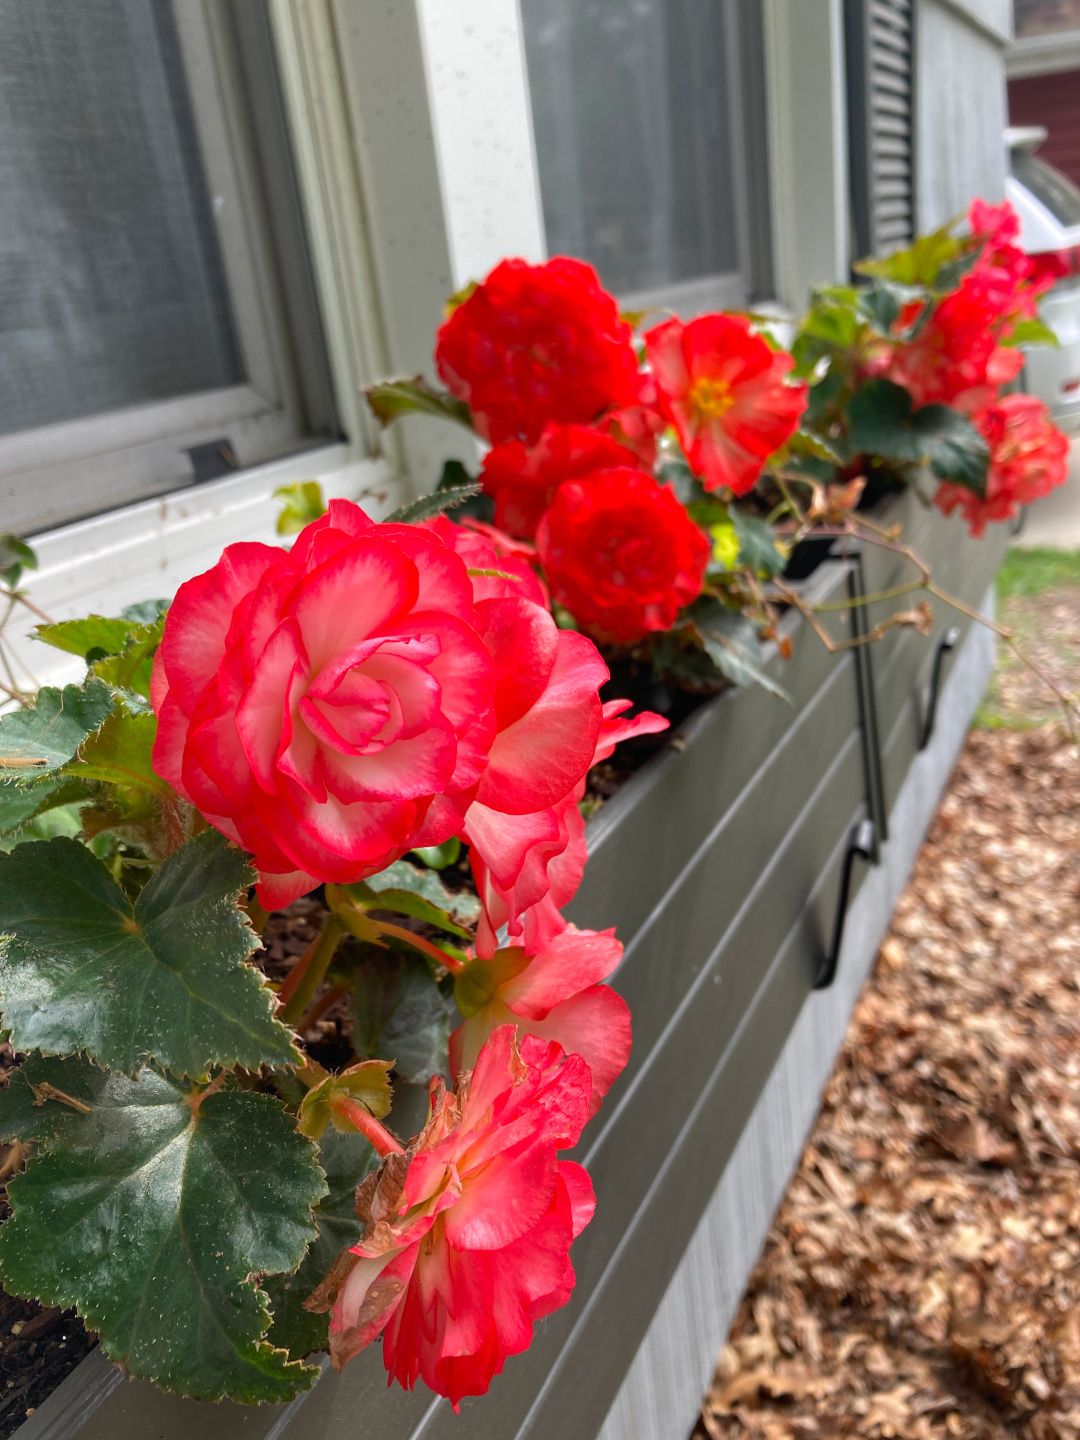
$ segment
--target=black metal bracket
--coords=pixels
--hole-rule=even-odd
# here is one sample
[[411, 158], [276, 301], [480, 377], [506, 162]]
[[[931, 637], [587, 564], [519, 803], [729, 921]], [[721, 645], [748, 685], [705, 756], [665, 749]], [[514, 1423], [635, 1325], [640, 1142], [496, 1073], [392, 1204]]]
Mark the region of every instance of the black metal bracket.
[[951, 626], [944, 633], [938, 645], [934, 658], [923, 723], [918, 747], [921, 752], [928, 746], [934, 732], [944, 662], [946, 655], [954, 649], [960, 640], [962, 632], [959, 626]]
[[828, 989], [833, 983], [836, 975], [850, 900], [855, 860], [860, 858], [875, 865], [877, 849], [874, 822], [867, 817], [857, 823], [852, 832], [844, 858], [832, 938], [830, 949], [815, 980], [813, 988], [817, 990]]
[[[866, 603], [852, 603], [850, 609], [852, 639], [862, 641], [852, 648], [856, 681], [859, 723], [869, 818], [873, 823], [872, 858], [875, 865], [880, 862], [880, 844], [888, 838], [888, 821], [873, 669], [872, 643], [867, 640], [870, 626]], [[848, 597], [853, 602], [862, 601], [866, 594], [862, 552], [844, 546], [840, 553], [851, 562], [846, 579]]]

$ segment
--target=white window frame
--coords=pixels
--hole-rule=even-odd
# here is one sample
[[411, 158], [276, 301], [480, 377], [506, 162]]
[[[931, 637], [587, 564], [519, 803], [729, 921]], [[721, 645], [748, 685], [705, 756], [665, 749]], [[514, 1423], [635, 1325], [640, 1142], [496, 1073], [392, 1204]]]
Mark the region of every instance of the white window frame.
[[234, 45], [223, 9], [212, 0], [185, 0], [173, 10], [229, 296], [246, 382], [0, 436], [0, 484], [7, 528], [21, 529], [44, 508], [60, 518], [92, 511], [100, 494], [112, 505], [153, 495], [194, 477], [187, 450], [226, 437], [239, 464], [245, 466], [312, 444], [303, 434], [301, 404], [283, 304], [276, 277], [266, 215], [256, 181], [257, 162], [247, 120], [239, 101], [240, 86]]

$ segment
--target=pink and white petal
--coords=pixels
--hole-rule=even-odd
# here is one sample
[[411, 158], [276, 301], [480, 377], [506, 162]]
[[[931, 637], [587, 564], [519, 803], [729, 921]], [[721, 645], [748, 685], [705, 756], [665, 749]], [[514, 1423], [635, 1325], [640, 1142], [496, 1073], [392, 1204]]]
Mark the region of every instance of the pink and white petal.
[[307, 659], [298, 627], [294, 621], [288, 620], [278, 626], [265, 648], [236, 712], [236, 726], [242, 747], [258, 783], [268, 794], [275, 790], [279, 748], [289, 740], [283, 734], [284, 718], [289, 708], [290, 691], [296, 688], [296, 675], [307, 671]]
[[216, 566], [181, 585], [170, 608], [160, 648], [161, 662], [176, 700], [187, 713], [191, 712], [205, 687], [215, 676], [222, 659], [234, 609], [246, 594], [253, 590], [266, 570], [284, 558], [280, 549], [262, 544], [245, 542], [227, 547]]
[[491, 711], [496, 683], [496, 672], [490, 653], [475, 629], [452, 615], [418, 611], [394, 626], [386, 638], [416, 636], [439, 640], [440, 650], [438, 656], [427, 663], [427, 668], [438, 682], [442, 690], [441, 707], [443, 713], [459, 732]]
[[557, 803], [567, 795], [589, 770], [602, 724], [602, 709], [597, 690], [608, 679], [608, 671], [593, 643], [575, 632], [559, 631], [558, 653], [545, 690], [526, 714], [496, 736], [477, 794], [479, 802], [511, 814], [526, 814]]
[[573, 1238], [577, 1238], [592, 1219], [595, 1212], [596, 1202], [595, 1195], [590, 1177], [584, 1167], [575, 1162], [562, 1160], [558, 1162], [559, 1177], [566, 1188], [572, 1214]]
[[269, 912], [286, 908], [289, 904], [316, 889], [319, 883], [315, 877], [301, 870], [286, 872], [273, 872], [260, 869], [256, 892], [260, 905]]
[[493, 661], [497, 678], [494, 703], [500, 730], [506, 729], [527, 714], [543, 696], [558, 658], [560, 633], [548, 611], [524, 599], [483, 600], [476, 608], [478, 628]]
[[[523, 971], [500, 986], [497, 993], [502, 1003], [518, 1015], [531, 1020], [542, 1020], [553, 1007], [608, 977], [621, 962], [623, 948], [613, 929], [603, 932], [581, 931], [572, 926], [568, 926], [539, 953], [533, 956]], [[581, 1053], [563, 1045], [569, 1053]]]
[[456, 739], [450, 726], [440, 717], [423, 733], [408, 739], [398, 739], [381, 751], [359, 756], [344, 755], [327, 747], [321, 749], [322, 772], [329, 792], [342, 802], [412, 800], [421, 796], [434, 795], [443, 790], [453, 774], [456, 756]]
[[626, 1066], [631, 1051], [632, 1035], [630, 1011], [624, 999], [608, 986], [596, 984], [555, 1005], [541, 1021], [523, 1018], [520, 1023], [524, 1032], [545, 1040], [555, 1040], [568, 1055], [579, 1056], [586, 1064], [592, 1077], [590, 1115], [595, 1114], [603, 1097]]
[[369, 534], [357, 539], [302, 579], [287, 602], [286, 613], [296, 619], [314, 674], [320, 671], [343, 652], [349, 651], [363, 641], [383, 633], [413, 609], [419, 587], [417, 568], [398, 546]]

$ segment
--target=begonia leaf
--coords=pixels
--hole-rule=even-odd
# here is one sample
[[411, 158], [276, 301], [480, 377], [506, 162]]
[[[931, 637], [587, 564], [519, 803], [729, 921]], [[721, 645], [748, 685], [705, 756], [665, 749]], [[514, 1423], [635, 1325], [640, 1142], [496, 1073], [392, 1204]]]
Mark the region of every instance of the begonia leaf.
[[312, 480], [279, 487], [273, 491], [273, 498], [285, 501], [276, 522], [276, 530], [279, 535], [296, 534], [326, 513], [326, 505], [319, 482]]
[[471, 412], [467, 404], [446, 392], [433, 389], [420, 374], [412, 378], [400, 378], [382, 382], [366, 387], [364, 393], [373, 412], [384, 426], [408, 414], [425, 414], [453, 421], [471, 430], [473, 426]]
[[1029, 318], [1016, 321], [1007, 335], [999, 342], [1007, 346], [1031, 345], [1045, 345], [1055, 348], [1060, 348], [1060, 341], [1057, 335], [1051, 328], [1038, 318]]
[[421, 859], [425, 866], [433, 870], [441, 870], [456, 863], [461, 853], [461, 840], [455, 836], [437, 846], [420, 847], [411, 852]]
[[893, 281], [903, 285], [933, 286], [939, 282], [942, 288], [950, 288], [958, 282], [959, 274], [954, 279], [951, 273], [942, 276], [943, 267], [965, 258], [966, 244], [952, 234], [953, 221], [933, 233], [920, 236], [911, 246], [879, 259], [864, 259], [852, 266], [859, 274]]
[[928, 462], [937, 476], [966, 485], [980, 494], [984, 492], [989, 460], [989, 451], [985, 440], [968, 418], [949, 406], [937, 404], [914, 409], [911, 394], [904, 388], [884, 378], [868, 381], [853, 397], [849, 406], [850, 440], [856, 450], [891, 460], [915, 464]]
[[686, 612], [700, 637], [705, 651], [717, 669], [736, 684], [746, 686], [756, 683], [780, 698], [790, 702], [790, 695], [762, 668], [761, 649], [754, 623], [739, 612], [730, 610], [712, 596], [702, 596]]
[[121, 652], [98, 659], [93, 665], [93, 673], [112, 687], [123, 692], [125, 696], [136, 695], [148, 702], [154, 658], [164, 632], [165, 614], [149, 624], [136, 626], [132, 631], [128, 644]]
[[24, 569], [37, 569], [38, 562], [36, 554], [27, 543], [11, 533], [1, 533], [0, 538], [0, 579], [10, 588], [17, 586]]
[[133, 628], [131, 623], [121, 618], [113, 618], [92, 614], [78, 619], [38, 625], [35, 632], [36, 638], [57, 649], [83, 657], [90, 651], [98, 650], [107, 655], [117, 654], [125, 648]]
[[148, 1069], [131, 1078], [100, 1070], [83, 1060], [43, 1061], [32, 1056], [15, 1076], [0, 1108], [0, 1121], [11, 1131], [30, 1112], [29, 1134], [45, 1143], [8, 1187], [13, 1212], [0, 1231], [0, 1273], [8, 1289], [51, 1305], [76, 1306], [109, 1355], [134, 1378], [151, 1380], [172, 1392], [212, 1400], [228, 1397], [243, 1403], [280, 1402], [309, 1387], [319, 1371], [290, 1363], [287, 1354], [264, 1341], [270, 1318], [266, 1297], [252, 1277], [295, 1270], [316, 1232], [311, 1209], [327, 1191], [312, 1142], [297, 1132], [292, 1118], [273, 1097], [245, 1090], [221, 1090], [197, 1101], [186, 1089]]
[[450, 1021], [443, 998], [426, 962], [411, 954], [383, 952], [375, 959], [363, 958], [354, 970], [355, 987], [351, 1005], [354, 1021], [352, 1041], [358, 1056], [392, 1058], [397, 1075], [411, 1083], [426, 1083], [432, 1075], [447, 1073]]
[[155, 873], [132, 905], [104, 864], [79, 842], [62, 838], [20, 845], [0, 860], [0, 968], [0, 1011], [17, 1050], [64, 1054], [81, 1049], [103, 1064], [131, 1073], [151, 1058], [181, 1074], [202, 1074], [212, 1065], [285, 1064], [297, 1059], [288, 1030], [275, 1019], [273, 997], [259, 974], [244, 962], [260, 943], [235, 897], [254, 880], [246, 857], [210, 830], [179, 848]]
[[108, 716], [103, 725], [80, 746], [77, 757], [65, 767], [65, 773], [86, 780], [95, 780], [143, 788], [167, 797], [173, 794], [171, 787], [154, 772], [152, 760], [152, 751], [157, 732], [157, 718], [152, 714], [132, 714], [119, 709]]
[[375, 909], [376, 903], [370, 896], [377, 896], [377, 907], [423, 919], [462, 937], [467, 934], [457, 922], [472, 920], [479, 914], [479, 900], [470, 892], [451, 892], [434, 871], [415, 866], [406, 861], [398, 861], [358, 885], [343, 887], [363, 898], [361, 902]]
[[359, 1240], [364, 1228], [354, 1209], [356, 1185], [379, 1163], [379, 1155], [365, 1138], [358, 1134], [341, 1134], [330, 1126], [319, 1141], [318, 1161], [324, 1172], [329, 1190], [314, 1212], [319, 1236], [312, 1242], [301, 1265], [294, 1274], [273, 1276], [265, 1284], [273, 1315], [273, 1325], [268, 1338], [273, 1345], [284, 1347], [295, 1360], [327, 1347], [329, 1314], [311, 1314], [302, 1304], [328, 1273], [341, 1251]]
[[67, 685], [62, 689], [43, 687], [32, 707], [12, 711], [0, 716], [0, 778], [31, 782], [38, 777], [53, 772], [73, 758], [80, 744], [101, 725], [113, 708], [113, 695], [99, 679], [91, 678], [83, 685]]
[[387, 523], [418, 524], [456, 508], [467, 500], [482, 493], [478, 480], [466, 484], [437, 490], [399, 508], [387, 517]]
[[738, 564], [770, 578], [782, 571], [786, 563], [786, 559], [777, 548], [775, 530], [765, 519], [731, 505], [729, 509], [730, 519], [739, 543]]

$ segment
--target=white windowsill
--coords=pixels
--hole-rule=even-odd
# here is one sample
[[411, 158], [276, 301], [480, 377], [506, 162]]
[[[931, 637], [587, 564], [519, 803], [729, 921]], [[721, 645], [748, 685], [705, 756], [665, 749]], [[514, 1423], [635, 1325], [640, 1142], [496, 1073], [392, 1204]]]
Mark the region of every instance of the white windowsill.
[[[405, 498], [403, 485], [387, 460], [351, 459], [347, 445], [340, 443], [305, 451], [219, 480], [192, 486], [29, 537], [39, 559], [39, 570], [25, 574], [23, 585], [31, 599], [54, 620], [65, 619], [92, 612], [115, 616], [128, 604], [158, 597], [171, 597], [181, 583], [211, 566], [226, 545], [240, 541], [286, 544], [275, 528], [282, 501], [272, 498], [276, 487], [317, 477], [326, 496], [359, 499], [375, 519], [386, 514]], [[36, 620], [24, 607], [18, 607], [5, 634], [38, 681], [61, 684], [80, 677], [84, 669], [77, 659], [42, 645], [30, 635]]]

